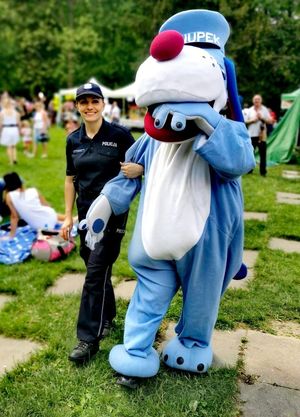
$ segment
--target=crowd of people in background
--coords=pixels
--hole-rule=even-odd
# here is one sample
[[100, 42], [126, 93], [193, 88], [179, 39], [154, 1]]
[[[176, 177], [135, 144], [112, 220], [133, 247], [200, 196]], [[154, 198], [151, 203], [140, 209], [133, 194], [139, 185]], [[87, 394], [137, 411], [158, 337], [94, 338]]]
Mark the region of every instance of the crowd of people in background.
[[[47, 102], [46, 98], [43, 93], [39, 93], [37, 97], [31, 101], [22, 97], [18, 98], [11, 97], [8, 92], [3, 92], [0, 98], [0, 146], [5, 148], [9, 164], [14, 165], [18, 163], [18, 159], [17, 150], [21, 148], [25, 156], [29, 158], [33, 158], [39, 156], [46, 159], [48, 155], [49, 127], [53, 124], [58, 124], [57, 113], [53, 99]], [[249, 107], [249, 105], [245, 103], [243, 110], [244, 119], [249, 131], [254, 149], [258, 149], [261, 161], [260, 166], [260, 174], [266, 176], [266, 139], [271, 133], [277, 122], [277, 116], [273, 110], [262, 105], [262, 99], [260, 95], [256, 94], [253, 98], [253, 106]], [[67, 135], [79, 128], [81, 122], [81, 118], [75, 104], [75, 100], [69, 98], [61, 104], [60, 111], [59, 124], [64, 127]], [[106, 121], [119, 124], [121, 121], [121, 110], [116, 100], [111, 102], [105, 97], [104, 104], [103, 117]], [[260, 123], [259, 116], [256, 121], [256, 115], [261, 113], [263, 111], [265, 123]], [[259, 131], [261, 126], [265, 127]]]
[[14, 98], [10, 96], [8, 92], [4, 92], [1, 96], [0, 101], [0, 145], [6, 148], [9, 165], [15, 165], [18, 163], [17, 146], [21, 141], [24, 154], [30, 158], [38, 156], [38, 145], [41, 144], [42, 150], [41, 157], [45, 159], [48, 155], [47, 148], [47, 143], [49, 139], [48, 130], [51, 125], [47, 110], [45, 108], [45, 100], [43, 95], [31, 102], [21, 98]]
[[[18, 98], [14, 98], [7, 92], [3, 92], [0, 97], [0, 146], [5, 147], [9, 164], [15, 166], [18, 162], [17, 150], [21, 147], [25, 156], [29, 158], [37, 157], [40, 153], [40, 158], [48, 158], [49, 127], [53, 124], [57, 124], [56, 113], [53, 104], [53, 100], [46, 102], [46, 97], [41, 92], [34, 101], [27, 100], [23, 97]], [[76, 130], [80, 125], [80, 115], [77, 111], [74, 100], [67, 100], [62, 104], [61, 111], [61, 119], [60, 124], [65, 128], [67, 135]], [[116, 100], [111, 103], [106, 99], [103, 115], [108, 122], [120, 123], [121, 114], [121, 110]], [[41, 147], [41, 152], [38, 151]]]

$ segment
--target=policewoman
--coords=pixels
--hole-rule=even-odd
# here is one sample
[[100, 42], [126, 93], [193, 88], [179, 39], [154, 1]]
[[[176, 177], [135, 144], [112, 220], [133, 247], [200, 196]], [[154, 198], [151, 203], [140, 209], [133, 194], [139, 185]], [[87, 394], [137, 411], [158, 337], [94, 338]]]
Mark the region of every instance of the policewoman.
[[[73, 225], [72, 215], [74, 203], [77, 195], [76, 203], [79, 221], [85, 218], [89, 207], [100, 193], [105, 183], [117, 175], [121, 168], [125, 176], [129, 178], [134, 178], [143, 174], [143, 167], [137, 164], [129, 163], [123, 163], [127, 149], [134, 143], [134, 139], [126, 128], [105, 121], [102, 115], [104, 108], [104, 98], [100, 87], [93, 83], [86, 83], [78, 88], [76, 94], [76, 107], [82, 118], [82, 125], [67, 137], [66, 152], [65, 209], [66, 218], [61, 229], [61, 236], [67, 240]], [[111, 280], [112, 267], [119, 254], [121, 242], [124, 235], [128, 213], [117, 216], [111, 216], [107, 230], [103, 238], [92, 252], [85, 244], [86, 231], [79, 231], [80, 237], [80, 254], [86, 264], [86, 275], [82, 293], [77, 325], [77, 333], [78, 343], [70, 354], [68, 359], [79, 364], [87, 361], [98, 352], [100, 339], [105, 336], [116, 314], [115, 298]]]

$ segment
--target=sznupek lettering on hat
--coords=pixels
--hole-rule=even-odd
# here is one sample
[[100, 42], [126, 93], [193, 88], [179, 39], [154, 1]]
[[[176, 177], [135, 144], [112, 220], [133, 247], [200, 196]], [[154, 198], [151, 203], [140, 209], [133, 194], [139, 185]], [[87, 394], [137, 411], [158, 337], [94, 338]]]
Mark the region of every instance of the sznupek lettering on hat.
[[78, 88], [76, 92], [76, 100], [77, 100], [85, 96], [93, 96], [104, 99], [101, 89], [99, 85], [94, 83], [86, 83]]

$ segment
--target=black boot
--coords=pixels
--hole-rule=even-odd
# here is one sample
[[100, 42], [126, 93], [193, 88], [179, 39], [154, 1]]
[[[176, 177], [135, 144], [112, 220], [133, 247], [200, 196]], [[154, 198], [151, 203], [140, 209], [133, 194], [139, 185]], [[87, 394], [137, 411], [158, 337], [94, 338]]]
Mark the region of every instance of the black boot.
[[98, 351], [99, 349], [99, 344], [97, 340], [97, 342], [93, 342], [79, 341], [78, 345], [75, 347], [69, 356], [69, 360], [79, 364], [88, 362]]

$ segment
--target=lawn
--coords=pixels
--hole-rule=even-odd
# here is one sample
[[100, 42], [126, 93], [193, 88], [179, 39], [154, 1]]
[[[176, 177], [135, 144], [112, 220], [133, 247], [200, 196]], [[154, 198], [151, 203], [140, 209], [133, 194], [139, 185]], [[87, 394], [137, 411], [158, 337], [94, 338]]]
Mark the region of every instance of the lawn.
[[[27, 362], [18, 366], [0, 380], [0, 417], [135, 417], [142, 414], [146, 417], [226, 417], [239, 415], [237, 402], [239, 367], [228, 369], [211, 369], [207, 375], [199, 376], [177, 373], [162, 366], [157, 377], [144, 381], [136, 391], [130, 391], [115, 384], [114, 374], [107, 361], [109, 350], [122, 340], [123, 323], [127, 305], [125, 301], [118, 301], [118, 315], [115, 325], [115, 330], [101, 345], [101, 351], [91, 363], [84, 367], [78, 368], [69, 363], [67, 356], [75, 342], [75, 326], [79, 303], [79, 295], [70, 295], [62, 297], [46, 295], [45, 290], [66, 272], [84, 272], [84, 266], [76, 250], [64, 261], [48, 264], [31, 259], [21, 264], [9, 266], [0, 265], [0, 292], [15, 295], [15, 299], [0, 310], [0, 334], [9, 337], [32, 339], [44, 347]], [[246, 290], [228, 290], [222, 300], [217, 325], [218, 329], [234, 329], [240, 327], [272, 332], [272, 320], [299, 321], [299, 282], [300, 254], [286, 254], [268, 249], [268, 242], [271, 237], [279, 237], [300, 241], [300, 206], [293, 206], [276, 203], [276, 191], [300, 193], [300, 183], [282, 178], [282, 169], [300, 170], [299, 165], [270, 167], [267, 178], [260, 177], [256, 168], [254, 174], [243, 177], [243, 186], [245, 198], [245, 210], [264, 212], [268, 214], [267, 222], [245, 221], [245, 248], [258, 250], [259, 254], [255, 269], [255, 278]], [[57, 211], [64, 211], [63, 190], [65, 163], [65, 137], [62, 128], [52, 128], [48, 159], [28, 159], [20, 152], [19, 164], [13, 168], [23, 177], [27, 186], [36, 186]], [[114, 275], [120, 278], [134, 276], [127, 262], [127, 249], [135, 218], [137, 201], [132, 207], [128, 224], [128, 231], [123, 243], [122, 253], [114, 268]], [[181, 306], [180, 293], [173, 302], [167, 314], [165, 321], [178, 319]], [[0, 176], [11, 170], [7, 163], [4, 150], [0, 148]]]

